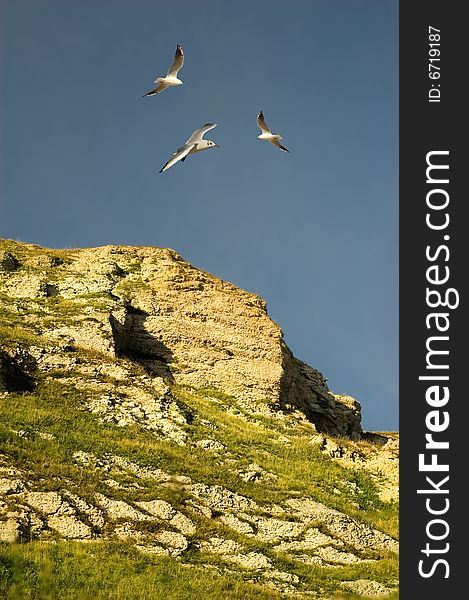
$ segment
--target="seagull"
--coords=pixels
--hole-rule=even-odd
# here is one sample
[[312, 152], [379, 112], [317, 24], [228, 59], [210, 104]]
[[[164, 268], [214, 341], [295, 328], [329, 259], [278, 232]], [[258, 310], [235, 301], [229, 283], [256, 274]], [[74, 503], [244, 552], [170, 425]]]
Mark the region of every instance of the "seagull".
[[165, 77], [158, 77], [154, 82], [158, 84], [155, 88], [144, 95], [143, 97], [156, 95], [165, 90], [169, 87], [181, 85], [184, 83], [176, 76], [184, 63], [184, 53], [181, 46], [177, 45], [174, 61], [170, 67]]
[[160, 170], [159, 174], [167, 170], [177, 162], [180, 161], [184, 162], [188, 155], [215, 147], [220, 147], [212, 141], [203, 139], [204, 134], [217, 126], [217, 124], [208, 123], [195, 131], [193, 133], [183, 146], [177, 149], [176, 151]]
[[266, 140], [270, 142], [275, 146], [285, 152], [291, 153], [288, 149], [281, 144], [279, 140], [283, 139], [281, 135], [276, 134], [272, 134], [268, 125], [266, 124], [262, 110], [261, 110], [257, 116], [257, 124], [260, 129], [262, 133], [257, 137], [262, 140]]

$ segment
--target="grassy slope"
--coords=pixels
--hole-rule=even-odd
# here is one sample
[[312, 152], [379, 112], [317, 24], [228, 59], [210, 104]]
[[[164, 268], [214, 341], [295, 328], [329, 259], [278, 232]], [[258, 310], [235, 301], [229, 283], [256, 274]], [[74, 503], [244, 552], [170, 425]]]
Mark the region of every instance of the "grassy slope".
[[[283, 429], [282, 433], [291, 440], [289, 444], [278, 443], [279, 428], [269, 428], [261, 419], [247, 422], [227, 413], [219, 404], [213, 402], [213, 392], [176, 389], [180, 404], [197, 416], [188, 428], [193, 439], [202, 438], [207, 433], [200, 421], [207, 419], [218, 424], [217, 436], [236, 458], [236, 466], [243, 467], [253, 461], [278, 475], [278, 479], [266, 485], [241, 481], [231, 470], [219, 467], [217, 458], [203, 450], [156, 439], [151, 433], [136, 427], [126, 428], [101, 423], [84, 409], [85, 394], [57, 380], [42, 382], [33, 393], [13, 394], [0, 401], [0, 445], [13, 464], [27, 471], [35, 489], [58, 490], [64, 487], [91, 501], [95, 492], [110, 493], [93, 469], [76, 466], [72, 454], [80, 449], [100, 456], [110, 453], [125, 457], [143, 466], [162, 469], [167, 473], [188, 475], [195, 481], [222, 485], [251, 498], [260, 504], [278, 502], [298, 491], [397, 537], [398, 516], [397, 505], [380, 502], [374, 485], [366, 474], [341, 467], [323, 455], [311, 441], [312, 428], [302, 424], [303, 432]], [[57, 547], [38, 542], [2, 549], [6, 584], [11, 598], [48, 598], [45, 585], [52, 580], [55, 593], [64, 586], [69, 590], [54, 597], [61, 598], [190, 598], [275, 598], [279, 595], [242, 582], [242, 576], [233, 574], [215, 577], [202, 567], [182, 572], [183, 564], [205, 564], [208, 557], [189, 551], [178, 561], [140, 556], [125, 543], [106, 544], [61, 542]], [[229, 537], [237, 539], [249, 550], [262, 550], [280, 570], [297, 574], [309, 589], [321, 589], [332, 595], [341, 580], [368, 578], [387, 584], [397, 581], [397, 560], [394, 555], [370, 556], [381, 561], [336, 568], [311, 567], [273, 553], [268, 545], [231, 531]], [[181, 509], [187, 496], [183, 489], [164, 487], [146, 480], [140, 491], [117, 490], [112, 497], [132, 502], [162, 497]], [[223, 524], [200, 516], [192, 542], [226, 533]], [[15, 583], [15, 573], [26, 567], [32, 578]], [[126, 484], [126, 475], [111, 472], [106, 475]], [[358, 483], [356, 496], [351, 499], [349, 483]], [[53, 434], [54, 439], [43, 439], [38, 432]], [[19, 436], [11, 430], [23, 430], [27, 435]], [[210, 563], [224, 567], [214, 556]], [[80, 564], [88, 575], [79, 576]], [[107, 581], [106, 589], [101, 589], [101, 581]], [[43, 589], [38, 596], [34, 589]], [[345, 491], [338, 495], [333, 489]]]
[[[73, 542], [63, 542], [53, 545], [36, 542], [27, 545], [10, 547], [0, 546], [0, 597], [9, 600], [185, 600], [193, 599], [240, 600], [280, 600], [283, 594], [255, 584], [244, 582], [241, 575], [231, 574], [219, 574], [214, 577], [214, 571], [205, 567], [189, 567], [172, 559], [164, 558], [153, 558], [142, 555], [130, 546], [122, 544], [85, 544]], [[329, 577], [335, 577], [335, 570], [327, 569]], [[387, 600], [397, 600], [398, 595], [387, 596]], [[357, 597], [351, 594], [343, 597], [352, 600]], [[331, 598], [325, 589], [323, 599]]]
[[[8, 462], [27, 472], [33, 489], [49, 491], [65, 487], [90, 502], [96, 492], [110, 493], [94, 469], [76, 465], [72, 455], [79, 450], [102, 456], [109, 453], [127, 458], [143, 466], [162, 469], [171, 474], [189, 476], [196, 482], [222, 485], [262, 504], [278, 502], [295, 495], [309, 496], [398, 538], [398, 505], [380, 502], [375, 485], [365, 472], [343, 468], [323, 455], [311, 441], [315, 433], [311, 425], [293, 420], [281, 421], [244, 414], [239, 406], [237, 415], [226, 411], [227, 406], [236, 407], [235, 399], [213, 389], [198, 390], [173, 386], [172, 393], [179, 405], [191, 418], [185, 428], [192, 442], [208, 437], [222, 441], [234, 462], [231, 468], [223, 467], [223, 458], [189, 444], [184, 446], [156, 438], [152, 433], [136, 426], [123, 428], [110, 424], [102, 424], [85, 409], [87, 395], [62, 379], [75, 374], [58, 370], [47, 377], [41, 375], [35, 392], [12, 394], [0, 399], [0, 448]], [[80, 600], [90, 598], [128, 599], [191, 598], [197, 599], [246, 598], [280, 598], [279, 594], [243, 581], [243, 572], [223, 572], [227, 564], [212, 556], [209, 561], [219, 572], [200, 565], [209, 559], [190, 549], [179, 560], [144, 556], [124, 542], [96, 542], [80, 543], [59, 541], [58, 543], [36, 542], [20, 545], [0, 545], [0, 598], [55, 598]], [[394, 555], [369, 557], [382, 559], [377, 562], [332, 568], [308, 566], [273, 553], [268, 545], [230, 530], [230, 537], [239, 541], [249, 550], [262, 550], [279, 569], [297, 574], [309, 589], [323, 589], [324, 598], [332, 597], [342, 580], [368, 578], [390, 585], [398, 579], [398, 561]], [[53, 328], [56, 317], [61, 324], [76, 317], [82, 307], [75, 302], [54, 297], [25, 302], [9, 301], [0, 293], [0, 337], [5, 348], [24, 347], [37, 342], [38, 329], [48, 321]], [[147, 479], [139, 490], [115, 490], [112, 497], [132, 502], [157, 498], [167, 499], [176, 508], [184, 509], [186, 491], [162, 486]], [[234, 471], [255, 462], [279, 477], [268, 484], [242, 481]], [[197, 530], [191, 541], [223, 534], [225, 530], [222, 523], [201, 516], [197, 519]], [[103, 357], [80, 351], [76, 354], [87, 364], [99, 363]], [[34, 252], [9, 242], [1, 245], [22, 259], [21, 253]], [[45, 251], [40, 251], [67, 261], [68, 251]], [[108, 476], [125, 484], [127, 475], [111, 471]], [[140, 368], [126, 359], [117, 359], [136, 372]], [[216, 423], [218, 430], [208, 430], [205, 421]], [[106, 298], [88, 298], [87, 302], [104, 303]], [[37, 432], [52, 434], [53, 438], [44, 440]]]

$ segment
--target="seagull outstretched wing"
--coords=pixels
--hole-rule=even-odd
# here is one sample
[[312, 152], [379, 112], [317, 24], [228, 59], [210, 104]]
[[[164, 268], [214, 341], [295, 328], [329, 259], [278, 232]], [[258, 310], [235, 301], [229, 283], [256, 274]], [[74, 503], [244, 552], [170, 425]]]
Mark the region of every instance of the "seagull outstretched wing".
[[191, 144], [187, 143], [178, 149], [165, 164], [160, 170], [159, 173], [164, 172], [180, 160], [184, 160], [185, 158], [190, 152], [194, 147], [193, 143]]
[[290, 151], [280, 143], [279, 139], [276, 138], [269, 141], [274, 145], [285, 152], [290, 153]]
[[213, 124], [209, 123], [204, 125], [200, 128], [193, 132], [193, 133], [187, 141], [186, 144], [194, 144], [200, 141], [207, 132], [217, 126], [217, 124]]
[[175, 58], [167, 73], [167, 76], [176, 77], [179, 71], [182, 67], [184, 63], [184, 54], [183, 50], [181, 46], [177, 45], [175, 54]]
[[260, 129], [261, 129], [262, 133], [271, 133], [269, 126], [266, 123], [264, 119], [263, 112], [264, 111], [260, 111], [257, 117], [257, 124]]
[[152, 96], [160, 93], [168, 88], [169, 86], [164, 84], [160, 82], [155, 88], [144, 95], [143, 97]]

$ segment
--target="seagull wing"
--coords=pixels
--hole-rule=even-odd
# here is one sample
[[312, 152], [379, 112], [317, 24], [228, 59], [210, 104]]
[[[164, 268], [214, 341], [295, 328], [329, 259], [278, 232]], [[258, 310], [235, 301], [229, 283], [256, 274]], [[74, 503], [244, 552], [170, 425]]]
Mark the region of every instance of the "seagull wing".
[[193, 132], [193, 133], [189, 139], [187, 140], [186, 144], [194, 144], [201, 141], [202, 138], [205, 133], [214, 128], [218, 125], [209, 123], [204, 125], [200, 128]]
[[175, 54], [175, 58], [167, 73], [167, 76], [172, 76], [177, 77], [178, 71], [182, 68], [184, 61], [184, 56], [183, 49], [178, 44]]
[[290, 153], [290, 151], [285, 147], [281, 144], [278, 138], [274, 138], [276, 139], [268, 140], [275, 146], [285, 152]]
[[159, 173], [161, 173], [167, 170], [177, 162], [184, 159], [190, 152], [194, 146], [194, 144], [188, 144], [188, 143], [178, 149], [165, 164], [160, 170]]
[[264, 119], [263, 111], [260, 111], [257, 117], [257, 124], [260, 129], [261, 129], [262, 133], [271, 133], [269, 126], [266, 123]]
[[170, 87], [162, 83], [159, 83], [155, 88], [144, 95], [143, 97], [156, 95]]

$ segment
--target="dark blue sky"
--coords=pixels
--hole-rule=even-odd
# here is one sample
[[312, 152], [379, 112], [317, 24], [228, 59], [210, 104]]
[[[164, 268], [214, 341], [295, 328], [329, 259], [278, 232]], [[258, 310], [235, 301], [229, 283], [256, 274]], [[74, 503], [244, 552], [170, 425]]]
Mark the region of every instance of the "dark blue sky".
[[[189, 1], [71, 0], [1, 0], [0, 5], [0, 236], [52, 247], [87, 247], [108, 244], [151, 245], [175, 248], [190, 263], [267, 299], [270, 316], [281, 325], [287, 342], [298, 357], [325, 373], [332, 391], [354, 395], [362, 404], [364, 428], [375, 430], [398, 429], [398, 0]], [[206, 136], [222, 147], [192, 156], [160, 175], [157, 171], [193, 131], [208, 121], [219, 125]], [[177, 42], [185, 49], [185, 64], [179, 75], [185, 84], [150, 98], [141, 98], [172, 61]], [[290, 155], [257, 138], [256, 116], [260, 109], [274, 132], [281, 132]]]

